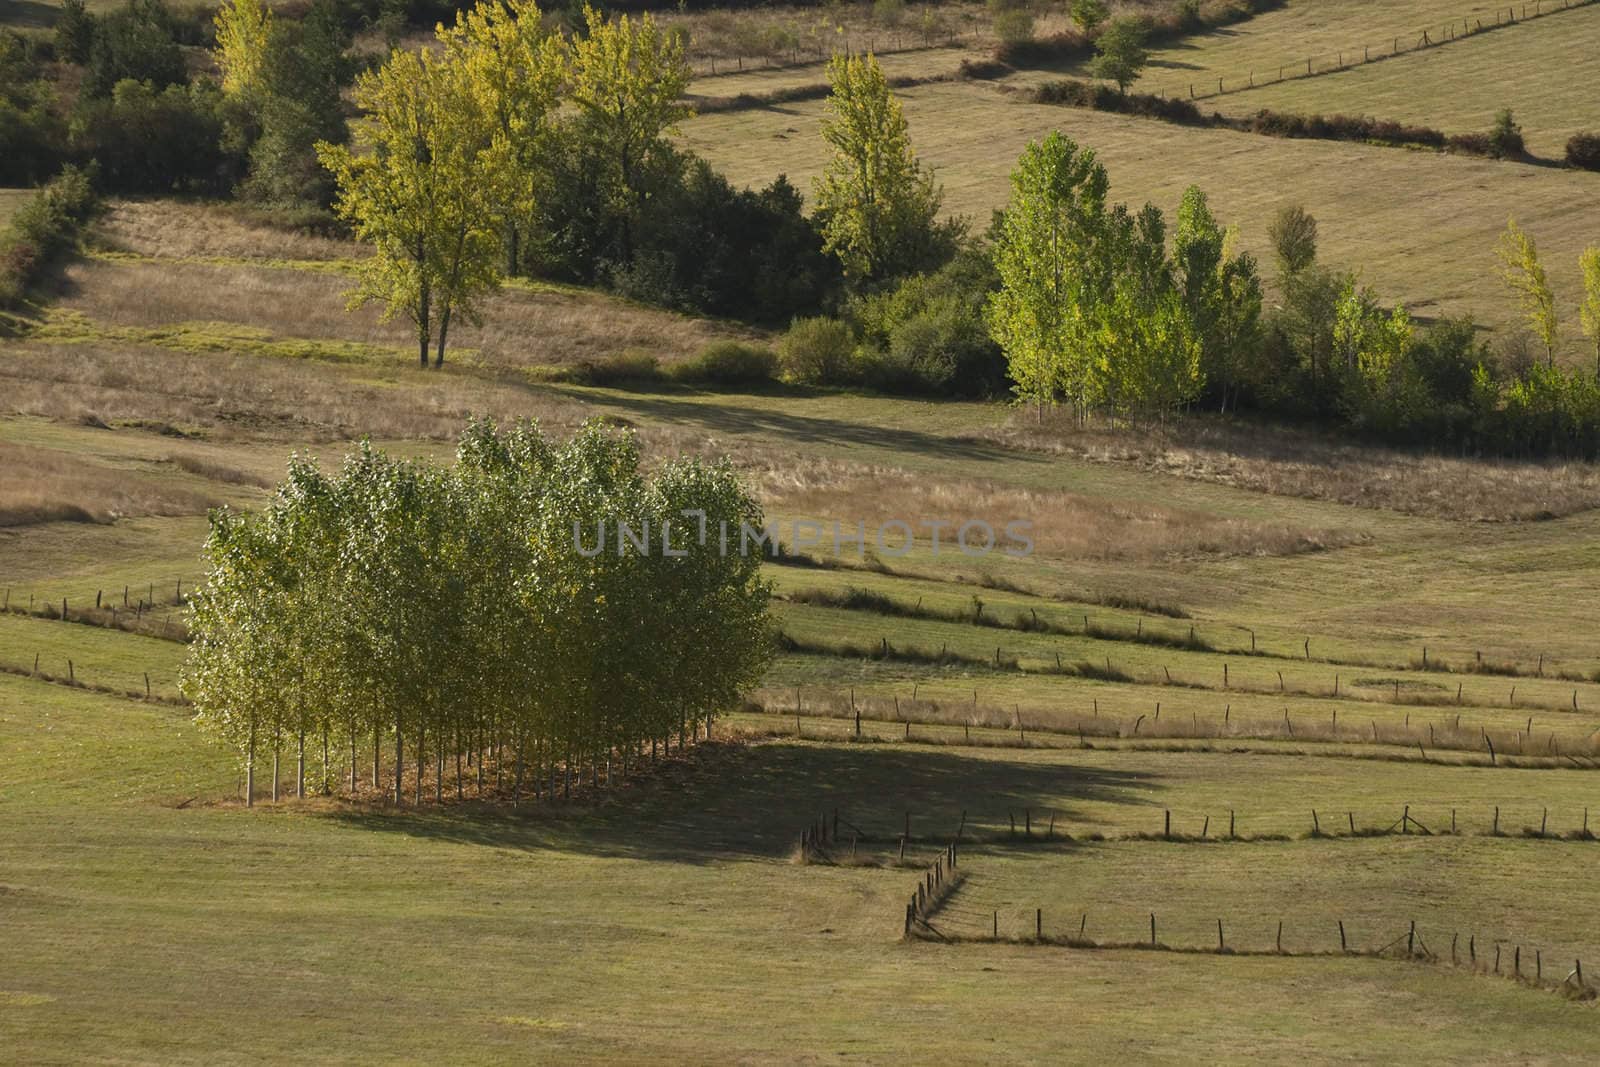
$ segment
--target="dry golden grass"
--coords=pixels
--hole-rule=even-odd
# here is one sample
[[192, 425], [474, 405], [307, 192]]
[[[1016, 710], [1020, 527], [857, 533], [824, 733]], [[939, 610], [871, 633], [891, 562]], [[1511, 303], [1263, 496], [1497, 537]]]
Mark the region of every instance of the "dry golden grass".
[[[393, 350], [396, 365], [415, 360], [414, 330], [403, 316], [384, 322], [378, 305], [348, 311], [345, 296], [354, 280], [346, 274], [262, 266], [154, 260], [83, 261], [67, 267], [61, 308], [80, 313], [103, 326], [165, 329], [181, 325], [228, 323], [276, 337], [342, 342]], [[458, 322], [450, 333], [456, 356], [498, 369], [521, 370], [601, 358], [632, 349], [647, 350], [667, 363], [690, 356], [715, 339], [754, 337], [750, 330], [650, 308], [587, 291], [505, 289], [486, 301], [482, 327]]]
[[362, 245], [256, 224], [227, 206], [170, 200], [113, 200], [94, 227], [94, 239], [103, 247], [161, 258], [225, 258], [277, 260], [348, 260], [369, 254]]
[[[1579, 357], [1577, 253], [1596, 237], [1572, 220], [1600, 216], [1600, 185], [1591, 174], [1356, 144], [1287, 140], [1221, 130], [1194, 129], [1099, 112], [1034, 104], [984, 83], [950, 81], [900, 91], [914, 144], [945, 186], [948, 210], [973, 216], [981, 227], [1009, 196], [1009, 174], [1025, 145], [1055, 129], [1096, 150], [1110, 172], [1113, 198], [1137, 205], [1147, 199], [1171, 214], [1190, 183], [1205, 188], [1220, 219], [1239, 225], [1242, 246], [1270, 264], [1269, 222], [1280, 206], [1299, 202], [1321, 220], [1321, 258], [1330, 265], [1359, 270], [1385, 300], [1402, 301], [1418, 315], [1471, 314], [1488, 326], [1512, 321], [1516, 306], [1497, 276], [1495, 245], [1510, 213], [1537, 239], [1552, 283], [1561, 297], [1561, 318], [1574, 360]], [[819, 131], [821, 100], [709, 115], [686, 122], [683, 141], [740, 184], [761, 184], [784, 172], [807, 194], [826, 159]]]
[[12, 346], [0, 368], [5, 412], [56, 419], [94, 418], [109, 423], [130, 423], [169, 433], [194, 433], [225, 440], [347, 440], [366, 434], [388, 438], [453, 439], [471, 413], [536, 417], [556, 425], [574, 425], [583, 415], [579, 406], [507, 384], [489, 383], [450, 371], [381, 379], [365, 368], [171, 350], [116, 342], [53, 344], [34, 341]]
[[1005, 427], [980, 431], [974, 437], [1022, 450], [1073, 456], [1094, 462], [1128, 464], [1140, 469], [1275, 494], [1455, 520], [1498, 521], [1554, 518], [1600, 507], [1600, 466], [1582, 463], [1525, 463], [1458, 458], [1382, 449], [1264, 426], [1196, 419], [1136, 431], [1077, 427], [1073, 419], [1059, 412], [1050, 413], [1041, 427], [1031, 412], [1014, 416]]
[[198, 514], [221, 502], [217, 497], [158, 476], [100, 463], [83, 456], [0, 441], [0, 528], [59, 521], [110, 523], [122, 518]]
[[[1007, 522], [1028, 521], [1035, 553], [1056, 558], [1121, 561], [1287, 555], [1339, 546], [1362, 540], [1359, 534], [1243, 519], [1153, 503], [1061, 491], [1026, 490], [992, 482], [963, 479], [940, 480], [900, 469], [785, 457], [780, 464], [758, 466], [752, 473], [761, 496], [770, 511], [840, 521], [847, 533], [864, 523], [870, 548], [876, 528], [895, 519], [911, 524], [924, 544], [931, 538], [924, 524], [936, 520], [954, 523], [984, 520], [1002, 537]], [[940, 535], [944, 551], [952, 553], [956, 533], [953, 525]], [[900, 534], [885, 532], [886, 543], [896, 547]]]

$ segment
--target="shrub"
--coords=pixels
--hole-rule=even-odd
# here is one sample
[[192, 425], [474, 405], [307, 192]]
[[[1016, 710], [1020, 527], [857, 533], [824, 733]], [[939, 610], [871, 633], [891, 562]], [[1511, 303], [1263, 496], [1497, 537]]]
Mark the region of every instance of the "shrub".
[[1571, 137], [1566, 145], [1565, 159], [1568, 164], [1583, 169], [1600, 171], [1600, 134], [1584, 132], [1579, 132]]
[[805, 384], [841, 384], [846, 381], [855, 344], [854, 334], [849, 325], [839, 320], [826, 317], [796, 318], [778, 344], [778, 358], [785, 376], [793, 381]]
[[857, 376], [866, 383], [887, 390], [978, 396], [1003, 392], [1007, 378], [1005, 358], [984, 327], [984, 303], [996, 283], [992, 264], [984, 251], [968, 247], [939, 272], [911, 277], [894, 289], [856, 301], [850, 311], [864, 342], [856, 353]]
[[1514, 122], [1511, 109], [1503, 109], [1497, 114], [1495, 122], [1488, 135], [1488, 140], [1491, 152], [1496, 158], [1507, 158], [1525, 155], [1525, 145], [1520, 126]]
[[777, 369], [777, 358], [771, 349], [764, 346], [733, 341], [718, 341], [707, 345], [694, 358], [674, 366], [669, 373], [675, 380], [725, 386], [758, 385], [774, 381]]
[[633, 386], [655, 384], [663, 380], [663, 375], [656, 356], [630, 350], [591, 360], [583, 360], [574, 365], [566, 377], [571, 383], [601, 387]]
[[41, 273], [55, 258], [75, 246], [82, 226], [97, 212], [99, 205], [89, 172], [67, 166], [59, 176], [37, 192], [13, 217], [0, 239], [0, 307], [14, 307], [21, 302], [28, 288], [37, 282]]
[[1035, 99], [1040, 103], [1082, 107], [1154, 118], [1181, 124], [1204, 125], [1207, 119], [1191, 101], [1174, 98], [1166, 98], [1151, 94], [1136, 94], [1119, 92], [1104, 84], [1072, 79], [1063, 79], [1043, 84], [1035, 93]]
[[997, 38], [1003, 43], [1014, 44], [1028, 41], [1033, 37], [1035, 20], [1033, 14], [1024, 6], [1005, 5], [995, 10], [993, 14], [993, 28]]

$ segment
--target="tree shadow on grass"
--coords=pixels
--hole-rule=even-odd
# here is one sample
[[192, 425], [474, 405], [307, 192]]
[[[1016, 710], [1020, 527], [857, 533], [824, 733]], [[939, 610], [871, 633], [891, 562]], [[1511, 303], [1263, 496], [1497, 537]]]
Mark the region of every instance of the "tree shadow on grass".
[[677, 399], [658, 393], [645, 394], [585, 393], [582, 400], [597, 407], [618, 410], [666, 425], [689, 427], [718, 434], [763, 435], [793, 444], [826, 444], [871, 447], [918, 454], [997, 463], [1046, 462], [1046, 457], [1034, 456], [983, 442], [903, 428], [885, 427], [827, 417], [743, 406], [731, 402], [712, 404]]
[[1008, 813], [1031, 810], [1038, 826], [1053, 813], [1060, 823], [1071, 821], [1078, 805], [1088, 802], [1152, 804], [1146, 792], [1156, 784], [1154, 774], [1098, 768], [1081, 760], [1053, 762], [884, 745], [763, 744], [746, 746], [710, 745], [640, 783], [596, 802], [527, 803], [516, 811], [461, 805], [417, 810], [343, 809], [327, 817], [359, 829], [395, 832], [456, 843], [525, 851], [554, 850], [605, 856], [700, 864], [737, 858], [780, 858], [793, 852], [801, 831], [820, 817], [839, 812], [841, 840], [853, 834], [880, 845], [901, 835], [909, 812], [912, 840], [942, 845], [954, 837], [964, 815], [968, 833], [993, 835], [1009, 824]]

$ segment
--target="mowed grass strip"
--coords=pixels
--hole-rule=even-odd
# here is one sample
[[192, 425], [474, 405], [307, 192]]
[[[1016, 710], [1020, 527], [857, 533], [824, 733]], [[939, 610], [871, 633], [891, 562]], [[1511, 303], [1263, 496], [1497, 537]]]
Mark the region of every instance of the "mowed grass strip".
[[835, 651], [846, 656], [881, 648], [887, 640], [891, 659], [894, 648], [937, 656], [942, 649], [975, 665], [1051, 673], [1082, 663], [1120, 680], [1150, 685], [1299, 699], [1346, 698], [1346, 702], [1393, 702], [1422, 707], [1525, 707], [1532, 713], [1593, 711], [1600, 706], [1600, 687], [1595, 682], [1399, 670], [1392, 667], [1347, 667], [1336, 664], [1220, 654], [1091, 637], [989, 629], [967, 623], [896, 617], [839, 608], [780, 602], [776, 607], [779, 623], [808, 651]]
[[[1271, 264], [1268, 224], [1281, 205], [1300, 203], [1321, 220], [1319, 261], [1360, 273], [1385, 301], [1402, 302], [1418, 316], [1471, 314], [1479, 323], [1498, 327], [1517, 319], [1515, 304], [1498, 277], [1495, 245], [1510, 213], [1537, 239], [1553, 286], [1570, 297], [1562, 304], [1562, 325], [1568, 337], [1578, 337], [1579, 250], [1592, 239], [1569, 221], [1600, 210], [1600, 186], [1584, 174], [1508, 163], [1353, 144], [1287, 140], [1221, 130], [1192, 129], [1092, 111], [1037, 105], [980, 83], [946, 83], [900, 91], [914, 144], [945, 186], [947, 209], [984, 221], [1009, 198], [1009, 174], [1025, 144], [1057, 129], [1096, 151], [1110, 173], [1112, 199], [1132, 203], [1153, 202], [1171, 217], [1187, 185], [1203, 187], [1218, 218], [1239, 225], [1241, 246]], [[760, 110], [702, 116], [685, 124], [683, 142], [739, 184], [763, 184], [781, 172], [806, 191], [827, 161], [819, 130], [822, 101], [808, 101]]]
[[1542, 953], [1544, 980], [1559, 981], [1573, 969], [1575, 959], [1600, 960], [1600, 936], [1565, 909], [1548, 906], [1550, 901], [1584, 899], [1590, 890], [1585, 857], [1593, 842], [1543, 842], [1520, 837], [1402, 836], [1242, 843], [1231, 845], [1178, 845], [1161, 842], [1084, 842], [1052, 848], [972, 846], [962, 858], [968, 882], [931, 921], [944, 933], [992, 937], [997, 917], [1002, 937], [1031, 938], [1041, 908], [1045, 935], [1103, 941], [1148, 943], [1152, 912], [1159, 944], [1185, 948], [1216, 949], [1220, 919], [1225, 947], [1248, 951], [1276, 951], [1279, 921], [1285, 952], [1339, 952], [1341, 920], [1349, 950], [1370, 952], [1405, 936], [1414, 920], [1424, 947], [1449, 963], [1453, 937], [1460, 964], [1469, 965], [1474, 950], [1480, 967], [1492, 972], [1497, 947], [1503, 976], [1513, 975], [1515, 948], [1520, 945], [1522, 974], [1536, 976], [1536, 950]]
[[[39, 672], [60, 680], [75, 680], [83, 685], [133, 694], [145, 694], [148, 675], [151, 696], [169, 700], [179, 697], [178, 676], [187, 647], [175, 641], [92, 625], [0, 613], [0, 669], [32, 672], [36, 661]], [[157, 617], [178, 611], [169, 607], [154, 609]]]
[[1566, 141], [1573, 133], [1600, 125], [1588, 87], [1600, 76], [1600, 56], [1593, 43], [1600, 38], [1600, 5], [1593, 4], [1552, 17], [1538, 19], [1506, 31], [1476, 35], [1441, 48], [1425, 49], [1384, 62], [1358, 66], [1323, 77], [1268, 84], [1220, 96], [1203, 106], [1230, 115], [1250, 115], [1263, 108], [1300, 113], [1357, 114], [1434, 127], [1450, 134], [1487, 130], [1499, 109], [1511, 107], [1532, 153], [1551, 159], [1562, 160]]
[[[1151, 50], [1151, 60], [1136, 84], [1138, 91], [1187, 96], [1190, 82], [1201, 97], [1213, 92], [1220, 76], [1228, 87], [1246, 82], [1253, 71], [1258, 83], [1276, 77], [1281, 66], [1286, 78], [1305, 73], [1308, 57], [1315, 73], [1336, 68], [1342, 52], [1346, 64], [1360, 62], [1366, 53], [1374, 58], [1392, 53], [1397, 42], [1403, 57], [1420, 44], [1424, 29], [1433, 43], [1449, 36], [1441, 31], [1452, 23], [1459, 34], [1464, 20], [1482, 21], [1487, 28], [1504, 21], [1510, 5], [1498, 5], [1480, 0], [1415, 0], [1402, 6], [1377, 0], [1342, 0], [1336, 4], [1291, 3], [1220, 31], [1194, 36]], [[1583, 11], [1558, 11], [1561, 0], [1548, 0], [1540, 6], [1548, 16], [1424, 50], [1430, 54], [1447, 53], [1493, 39], [1511, 39], [1515, 48], [1532, 52], [1549, 41], [1551, 31], [1581, 36]], [[1563, 90], [1559, 70], [1552, 68], [1541, 72], [1527, 90]], [[1417, 91], [1421, 100], [1434, 100], [1435, 86], [1419, 83]], [[1310, 87], [1323, 79], [1311, 78]]]

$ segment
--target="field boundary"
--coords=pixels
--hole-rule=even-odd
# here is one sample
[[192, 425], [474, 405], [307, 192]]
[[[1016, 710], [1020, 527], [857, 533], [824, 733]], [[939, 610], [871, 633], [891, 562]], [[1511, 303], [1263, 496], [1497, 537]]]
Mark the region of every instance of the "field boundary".
[[[1592, 5], [1600, 0], [1533, 0], [1532, 4], [1522, 3], [1520, 18], [1515, 5], [1495, 9], [1494, 24], [1484, 25], [1482, 19], [1461, 18], [1462, 31], [1458, 33], [1454, 22], [1441, 27], [1427, 27], [1419, 30], [1410, 47], [1402, 47], [1402, 38], [1397, 36], [1391, 39], [1388, 51], [1373, 54], [1373, 46], [1363, 46], [1362, 59], [1346, 62], [1344, 52], [1334, 53], [1334, 64], [1316, 68], [1316, 61], [1328, 56], [1309, 56], [1304, 59], [1305, 72], [1285, 75], [1285, 71], [1301, 69], [1299, 60], [1278, 65], [1275, 77], [1256, 80], [1254, 70], [1249, 71], [1242, 83], [1226, 87], [1227, 75], [1218, 76], [1216, 90], [1196, 92], [1195, 83], [1188, 83], [1187, 92], [1169, 92], [1165, 84], [1152, 89], [1154, 95], [1170, 99], [1211, 99], [1289, 81], [1321, 77], [1459, 42], [1501, 29], [1505, 29]], [[1440, 30], [1437, 39], [1431, 35], [1434, 29]], [[1545, 3], [1552, 5], [1549, 11], [1542, 10]]]

